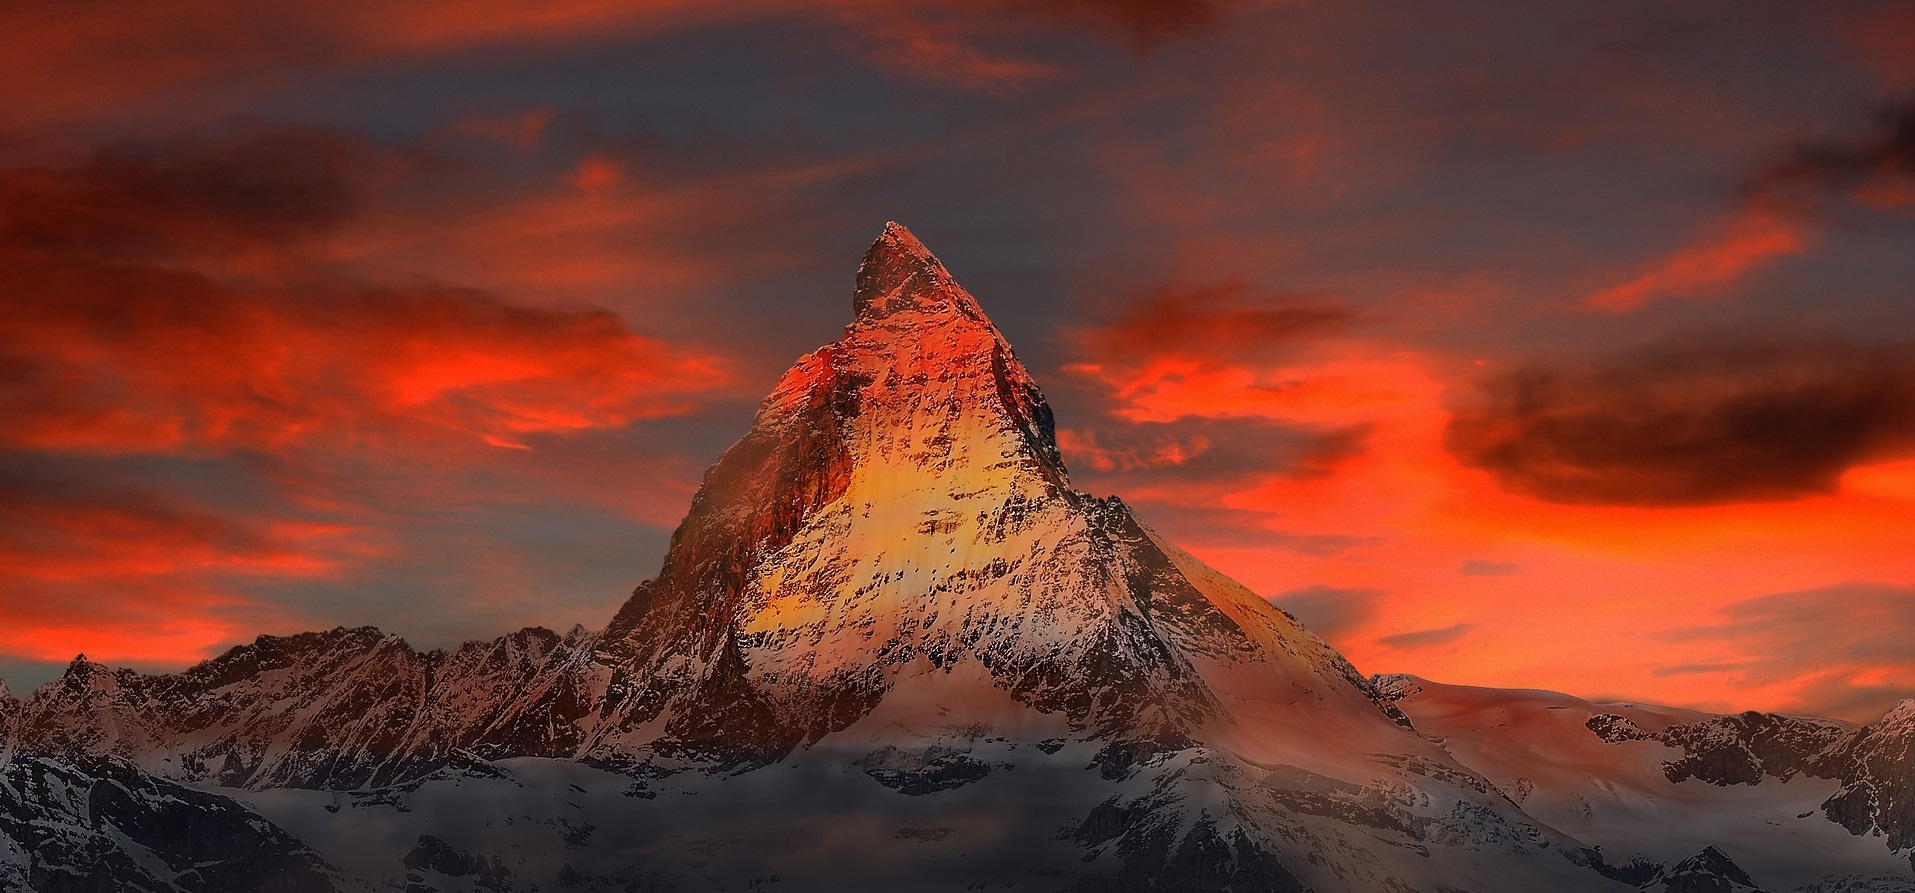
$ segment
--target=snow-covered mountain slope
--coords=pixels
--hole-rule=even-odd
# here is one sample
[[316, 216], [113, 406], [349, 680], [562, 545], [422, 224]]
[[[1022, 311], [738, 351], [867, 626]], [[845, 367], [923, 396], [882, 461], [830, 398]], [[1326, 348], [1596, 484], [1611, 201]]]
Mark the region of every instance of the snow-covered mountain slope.
[[[1865, 739], [1845, 727], [1807, 723], [1749, 745], [1766, 773], [1791, 745], [1793, 775], [1750, 800], [1674, 800], [1688, 836], [1633, 866], [1589, 846], [1616, 838], [1608, 822], [1654, 821], [1660, 787], [1688, 791], [1647, 760], [1671, 747], [1647, 736], [1710, 719], [1643, 708], [1616, 742], [1590, 731], [1506, 739], [1517, 749], [1565, 746], [1560, 759], [1590, 761], [1589, 774], [1544, 774], [1485, 735], [1479, 748], [1419, 731], [1396, 703], [1297, 621], [1157, 535], [1120, 502], [1073, 491], [1040, 390], [975, 300], [912, 235], [890, 224], [865, 256], [843, 338], [797, 361], [761, 406], [750, 431], [709, 470], [657, 576], [640, 585], [604, 631], [528, 631], [429, 653], [368, 628], [263, 638], [177, 675], [143, 675], [82, 661], [22, 702], [0, 698], [5, 748], [82, 764], [109, 756], [126, 789], [190, 790], [260, 834], [286, 832], [355, 882], [408, 890], [840, 890], [844, 889], [1271, 890], [1323, 893], [1572, 893], [1739, 882], [1735, 834], [1813, 787], [1859, 828], [1906, 826], [1907, 722]], [[168, 837], [132, 845], [101, 831], [148, 866], [203, 862], [205, 847]], [[1893, 853], [1881, 845], [1827, 850], [1819, 877], [1873, 872]], [[18, 797], [18, 814], [68, 822], [78, 802], [44, 785]], [[1584, 815], [1575, 801], [1593, 777], [1649, 786]], [[1851, 765], [1876, 767], [1850, 784], [1798, 743], [1838, 745]], [[1743, 765], [1704, 755], [1686, 772], [1708, 778]], [[0, 829], [17, 851], [35, 830], [31, 824]], [[1823, 818], [1828, 841], [1859, 840]]]
[[1905, 702], [1876, 724], [1860, 728], [1829, 720], [1756, 713], [1722, 715], [1637, 704], [1594, 704], [1562, 694], [1448, 686], [1409, 676], [1379, 677], [1378, 689], [1466, 766], [1490, 780], [1531, 815], [1601, 850], [1611, 865], [1657, 867], [1664, 881], [1674, 876], [1674, 866], [1710, 847], [1748, 873], [1762, 890], [1795, 890], [1822, 883], [1824, 889], [1915, 890], [1910, 842], [1896, 812], [1915, 776], [1907, 747], [1915, 704]]
[[330, 893], [371, 888], [344, 878], [308, 846], [229, 799], [156, 778], [123, 761], [91, 759], [74, 762], [22, 756], [0, 763], [0, 889], [11, 891], [151, 891], [155, 893], [225, 893], [242, 890], [271, 890], [277, 893]]

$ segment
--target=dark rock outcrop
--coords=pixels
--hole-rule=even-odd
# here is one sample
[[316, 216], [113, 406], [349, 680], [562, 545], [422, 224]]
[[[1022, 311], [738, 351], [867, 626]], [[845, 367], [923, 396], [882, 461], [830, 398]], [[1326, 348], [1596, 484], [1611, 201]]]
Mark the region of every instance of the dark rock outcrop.
[[[1892, 849], [1915, 848], [1915, 700], [1904, 700], [1878, 721], [1858, 731], [1846, 748], [1839, 777], [1843, 788], [1823, 804], [1824, 815], [1858, 835], [1880, 829]], [[1911, 865], [1915, 867], [1915, 854], [1911, 854]]]
[[1642, 886], [1646, 889], [1660, 893], [1765, 893], [1756, 886], [1754, 880], [1725, 853], [1717, 847], [1709, 846], [1697, 855], [1671, 866]]

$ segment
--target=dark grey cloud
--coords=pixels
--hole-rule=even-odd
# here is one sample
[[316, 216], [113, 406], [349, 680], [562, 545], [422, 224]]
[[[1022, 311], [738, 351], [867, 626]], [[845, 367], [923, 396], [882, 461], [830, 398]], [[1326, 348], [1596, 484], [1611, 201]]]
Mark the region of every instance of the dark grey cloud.
[[1340, 302], [1321, 295], [1268, 291], [1236, 279], [1217, 282], [1160, 286], [1133, 299], [1108, 323], [1079, 333], [1079, 352], [1098, 363], [1113, 368], [1141, 368], [1158, 359], [1172, 358], [1210, 364], [1227, 364], [1269, 359], [1358, 321], [1360, 315]]
[[989, 0], [985, 2], [952, 3], [947, 0], [942, 5], [975, 10], [990, 10], [1003, 14], [1087, 29], [1124, 39], [1141, 48], [1151, 48], [1169, 40], [1200, 34], [1218, 25], [1233, 2], [1229, 0]]
[[1743, 193], [1753, 200], [1780, 198], [1811, 199], [1831, 193], [1851, 191], [1874, 182], [1894, 181], [1915, 182], [1915, 96], [1879, 109], [1872, 126], [1860, 134], [1830, 136], [1797, 142], [1779, 159], [1757, 167], [1743, 180]]
[[1479, 559], [1470, 559], [1463, 562], [1459, 568], [1459, 573], [1468, 576], [1497, 576], [1519, 574], [1523, 569], [1520, 564], [1511, 562], [1502, 562]]
[[1915, 353], [1908, 345], [1782, 336], [1716, 335], [1669, 339], [1648, 347], [1590, 360], [1540, 362], [1484, 379], [1475, 401], [1454, 411], [1445, 434], [1445, 447], [1465, 463], [1492, 472], [1506, 489], [1561, 503], [1684, 506], [1792, 499], [1835, 490], [1842, 472], [1859, 463], [1915, 452]]
[[1341, 462], [1362, 452], [1367, 431], [1362, 428], [1323, 428], [1260, 417], [1186, 417], [1173, 422], [1135, 422], [1106, 413], [1095, 427], [1068, 429], [1064, 435], [1064, 456], [1075, 486], [1102, 494], [1114, 494], [1134, 504], [1145, 521], [1175, 541], [1186, 545], [1273, 549], [1317, 556], [1334, 555], [1373, 541], [1365, 537], [1287, 530], [1281, 512], [1234, 507], [1224, 503], [1231, 494], [1246, 492], [1274, 478], [1305, 479], [1327, 475]]
[[1726, 673], [1744, 668], [1746, 664], [1739, 662], [1717, 662], [1689, 663], [1657, 667], [1651, 671], [1651, 675], [1660, 678], [1689, 675]]
[[1334, 557], [1383, 542], [1379, 537], [1331, 533], [1312, 533], [1286, 529], [1282, 512], [1205, 504], [1200, 500], [1180, 502], [1170, 495], [1136, 500], [1120, 492], [1119, 496], [1134, 506], [1140, 519], [1177, 544], [1232, 549], [1268, 549], [1315, 557]]
[[165, 143], [123, 143], [105, 147], [81, 163], [61, 168], [18, 168], [0, 171], [0, 245], [13, 252], [130, 260], [262, 248], [278, 250], [338, 228], [359, 211], [362, 199], [354, 182], [377, 166], [375, 152], [361, 140], [336, 131], [296, 128], [253, 132], [234, 138]]
[[1377, 642], [1386, 647], [1402, 650], [1409, 650], [1450, 644], [1464, 637], [1475, 625], [1468, 623], [1460, 622], [1446, 627], [1426, 629], [1380, 637]]
[[1341, 588], [1324, 585], [1314, 585], [1286, 591], [1268, 599], [1271, 603], [1289, 613], [1320, 637], [1333, 642], [1375, 618], [1385, 592], [1379, 589], [1364, 587]]
[[1217, 417], [1187, 416], [1172, 422], [1134, 422], [1108, 416], [1095, 428], [1070, 430], [1065, 458], [1074, 472], [1083, 471], [1113, 486], [1128, 485], [1140, 488], [1174, 485], [1188, 487], [1240, 484], [1274, 477], [1311, 478], [1327, 475], [1338, 463], [1362, 453], [1368, 430], [1362, 427], [1327, 428], [1264, 417]]

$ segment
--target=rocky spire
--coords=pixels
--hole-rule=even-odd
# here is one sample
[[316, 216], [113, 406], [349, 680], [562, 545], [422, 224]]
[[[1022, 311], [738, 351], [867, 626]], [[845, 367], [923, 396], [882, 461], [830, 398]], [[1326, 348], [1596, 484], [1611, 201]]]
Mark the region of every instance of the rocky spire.
[[[974, 492], [1030, 485], [1054, 497], [1069, 493], [1048, 404], [1008, 344], [941, 262], [902, 225], [888, 223], [863, 256], [854, 288], [854, 318], [841, 339], [799, 359], [762, 402], [751, 430], [708, 470], [686, 518], [675, 533], [660, 575], [640, 587], [607, 628], [606, 649], [624, 659], [667, 647], [716, 668], [757, 562], [785, 547], [819, 510], [842, 499], [861, 469], [888, 468], [889, 478], [926, 483], [966, 475]], [[908, 535], [919, 519], [912, 519], [899, 533]]]
[[983, 322], [984, 316], [973, 298], [957, 284], [943, 264], [905, 227], [895, 222], [888, 222], [881, 233], [868, 249], [858, 270], [853, 305], [854, 315], [861, 320], [884, 317], [899, 309], [913, 309], [927, 312], [954, 311]]

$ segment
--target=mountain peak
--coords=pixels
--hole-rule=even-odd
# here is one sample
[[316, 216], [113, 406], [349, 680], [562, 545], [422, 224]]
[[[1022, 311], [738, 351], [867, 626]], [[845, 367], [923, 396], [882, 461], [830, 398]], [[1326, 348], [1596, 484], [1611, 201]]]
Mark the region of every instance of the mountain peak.
[[858, 270], [854, 295], [854, 313], [859, 321], [881, 319], [902, 310], [925, 312], [957, 312], [981, 320], [985, 319], [974, 299], [958, 284], [938, 258], [903, 225], [889, 221], [866, 252]]

